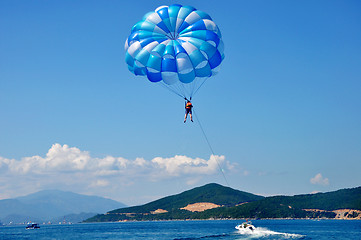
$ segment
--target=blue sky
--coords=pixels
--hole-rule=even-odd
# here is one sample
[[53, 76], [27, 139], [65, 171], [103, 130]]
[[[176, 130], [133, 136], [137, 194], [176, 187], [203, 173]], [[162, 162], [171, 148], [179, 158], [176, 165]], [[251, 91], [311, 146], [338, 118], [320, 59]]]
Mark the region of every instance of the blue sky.
[[357, 1], [212, 1], [177, 1], [183, 5], [190, 5], [209, 14], [221, 30], [225, 47], [225, 59], [218, 74], [207, 81], [194, 98], [194, 108], [218, 160], [213, 157], [197, 121], [183, 124], [184, 102], [179, 97], [141, 77], [135, 77], [128, 71], [124, 58], [124, 43], [132, 27], [146, 13], [162, 5], [170, 5], [175, 1], [24, 1], [0, 1], [0, 199], [15, 197], [46, 189], [57, 189], [108, 197], [129, 205], [140, 204], [212, 182], [228, 186], [217, 164], [221, 165], [230, 187], [261, 195], [289, 195], [361, 186], [361, 150], [361, 3]]

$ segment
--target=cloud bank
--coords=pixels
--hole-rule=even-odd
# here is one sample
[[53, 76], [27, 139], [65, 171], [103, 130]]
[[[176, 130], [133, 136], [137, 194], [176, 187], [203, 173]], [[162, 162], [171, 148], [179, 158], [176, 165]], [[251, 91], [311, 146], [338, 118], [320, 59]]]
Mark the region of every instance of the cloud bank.
[[67, 190], [78, 192], [87, 192], [97, 194], [101, 191], [105, 192], [118, 191], [123, 187], [135, 184], [135, 182], [154, 182], [177, 178], [187, 178], [186, 182], [191, 183], [197, 182], [201, 177], [214, 174], [219, 170], [218, 164], [224, 165], [228, 168], [233, 168], [232, 164], [225, 161], [225, 156], [216, 156], [212, 155], [209, 159], [191, 158], [186, 156], [178, 155], [168, 158], [158, 157], [148, 160], [141, 158], [137, 158], [132, 160], [119, 157], [107, 156], [103, 158], [92, 157], [89, 152], [57, 143], [52, 145], [45, 157], [39, 156], [24, 157], [19, 160], [0, 157], [0, 193], [0, 199], [9, 197], [13, 195], [23, 195], [44, 189], [54, 188], [59, 189], [63, 188]]
[[120, 157], [116, 157], [108, 156], [104, 158], [94, 158], [90, 156], [89, 152], [81, 150], [75, 147], [70, 147], [67, 145], [54, 144], [49, 150], [45, 157], [35, 156], [29, 157], [25, 157], [20, 160], [8, 159], [0, 157], [0, 169], [13, 173], [20, 174], [35, 174], [40, 175], [52, 173], [73, 173], [86, 172], [96, 176], [129, 175], [135, 174], [144, 176], [162, 178], [172, 176], [178, 176], [182, 174], [211, 174], [217, 171], [217, 164], [224, 162], [225, 156], [211, 156], [209, 160], [197, 158], [192, 158], [180, 155], [168, 158], [157, 157], [149, 161], [142, 158], [137, 158], [134, 160], [130, 160]]

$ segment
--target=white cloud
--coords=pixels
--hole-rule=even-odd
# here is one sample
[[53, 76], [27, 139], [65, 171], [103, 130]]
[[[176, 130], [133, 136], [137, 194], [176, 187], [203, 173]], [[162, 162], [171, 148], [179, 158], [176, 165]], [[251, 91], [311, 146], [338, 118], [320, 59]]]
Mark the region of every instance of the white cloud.
[[150, 160], [145, 159], [140, 157], [133, 160], [121, 157], [107, 156], [103, 158], [92, 157], [88, 151], [83, 151], [78, 148], [56, 143], [52, 145], [45, 156], [37, 156], [24, 157], [20, 159], [7, 159], [0, 156], [0, 181], [2, 196], [14, 196], [24, 195], [44, 189], [54, 189], [67, 190], [81, 193], [84, 192], [91, 194], [105, 195], [113, 194], [119, 196], [123, 190], [134, 191], [131, 187], [138, 186], [143, 186], [158, 182], [162, 184], [173, 181], [181, 181], [187, 184], [193, 184], [198, 182], [202, 182], [203, 177], [210, 177], [215, 174], [219, 174], [219, 168], [218, 164], [223, 165], [228, 171], [236, 166], [226, 161], [224, 156], [212, 156], [208, 159], [194, 158], [178, 155], [166, 158], [162, 157], [156, 157]]
[[105, 187], [109, 185], [110, 184], [109, 181], [101, 179], [99, 179], [97, 180], [93, 182], [92, 182], [90, 186], [95, 187]]
[[66, 172], [83, 170], [91, 165], [91, 159], [88, 152], [84, 151], [81, 151], [77, 148], [73, 147], [71, 148], [67, 145], [54, 144], [49, 150], [45, 158], [39, 156], [25, 157], [18, 161], [14, 159], [8, 160], [6, 161], [11, 172], [15, 173], [26, 174], [30, 173], [41, 174], [45, 172], [60, 171], [68, 171]]
[[329, 185], [329, 180], [328, 178], [324, 178], [321, 173], [316, 174], [312, 179], [311, 177], [310, 181], [311, 183], [317, 185], [325, 185], [323, 186]]
[[198, 158], [193, 159], [186, 156], [175, 155], [177, 156], [170, 158], [164, 158], [158, 157], [153, 159], [151, 163], [155, 163], [160, 170], [163, 170], [163, 174], [168, 174], [172, 176], [178, 176], [181, 174], [212, 174], [218, 170], [218, 164], [220, 164], [225, 160], [225, 156], [216, 156], [212, 155], [209, 160], [202, 159]]
[[194, 178], [187, 179], [186, 182], [187, 185], [194, 185], [201, 181], [201, 178], [199, 177], [192, 177]]

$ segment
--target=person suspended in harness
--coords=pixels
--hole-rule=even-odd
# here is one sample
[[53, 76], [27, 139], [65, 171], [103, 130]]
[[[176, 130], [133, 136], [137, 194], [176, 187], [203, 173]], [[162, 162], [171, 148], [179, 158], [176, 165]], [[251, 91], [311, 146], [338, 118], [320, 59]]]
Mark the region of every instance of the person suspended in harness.
[[191, 121], [193, 122], [192, 115], [192, 110], [193, 106], [191, 102], [188, 100], [187, 100], [185, 104], [185, 114], [184, 123], [185, 123], [188, 115], [189, 113], [190, 117]]

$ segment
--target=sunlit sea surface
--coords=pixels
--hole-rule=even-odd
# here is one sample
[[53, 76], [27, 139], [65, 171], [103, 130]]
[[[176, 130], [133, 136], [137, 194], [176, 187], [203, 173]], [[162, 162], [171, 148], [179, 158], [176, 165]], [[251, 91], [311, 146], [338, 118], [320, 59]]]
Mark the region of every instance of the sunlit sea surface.
[[328, 239], [345, 240], [343, 239], [361, 240], [361, 220], [322, 220], [318, 221], [310, 220], [256, 220], [251, 222], [257, 229], [250, 234], [243, 234], [239, 231], [235, 229], [236, 225], [244, 222], [240, 220], [211, 220], [207, 221], [172, 221], [138, 222], [104, 223], [49, 225], [40, 225], [40, 229], [34, 229], [26, 230], [24, 226], [0, 226], [0, 240], [16, 240], [31, 239], [42, 240], [65, 239], [117, 239], [178, 240], [206, 240], [261, 239], [318, 239], [316, 240]]

